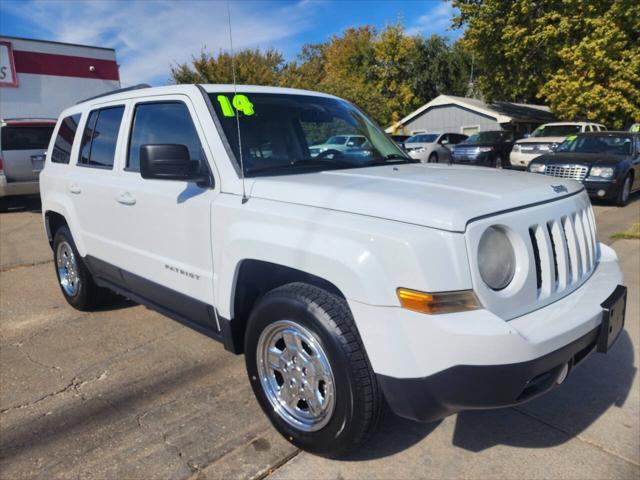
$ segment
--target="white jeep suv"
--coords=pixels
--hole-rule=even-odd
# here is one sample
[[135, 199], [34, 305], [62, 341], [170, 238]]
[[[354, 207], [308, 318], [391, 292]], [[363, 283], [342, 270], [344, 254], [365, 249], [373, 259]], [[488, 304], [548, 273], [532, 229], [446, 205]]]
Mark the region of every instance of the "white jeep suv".
[[[283, 436], [301, 448], [327, 456], [338, 456], [365, 439], [373, 430], [385, 400], [398, 415], [429, 422], [465, 409], [494, 408], [527, 401], [563, 382], [569, 372], [594, 349], [605, 353], [623, 329], [626, 292], [614, 250], [596, 241], [595, 221], [585, 189], [576, 182], [518, 172], [415, 162], [351, 103], [329, 95], [292, 89], [222, 85], [177, 85], [154, 88], [132, 88], [85, 101], [61, 113], [40, 178], [43, 216], [62, 293], [71, 306], [87, 311], [105, 301], [108, 288], [222, 342], [229, 351], [245, 354], [248, 377], [261, 406]], [[348, 129], [368, 138], [368, 151], [309, 154], [311, 142]]]
[[513, 167], [520, 168], [526, 168], [532, 160], [539, 156], [550, 152], [565, 140], [567, 136], [587, 132], [605, 131], [606, 127], [600, 124], [584, 122], [557, 122], [555, 123], [550, 123], [539, 126], [529, 137], [518, 140], [514, 145], [510, 155], [510, 162]]

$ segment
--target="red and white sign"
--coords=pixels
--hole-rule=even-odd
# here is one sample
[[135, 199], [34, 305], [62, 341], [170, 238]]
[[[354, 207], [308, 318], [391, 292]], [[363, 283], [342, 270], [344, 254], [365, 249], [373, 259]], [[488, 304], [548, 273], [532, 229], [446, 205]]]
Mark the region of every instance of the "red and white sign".
[[16, 72], [14, 56], [11, 42], [0, 41], [0, 87], [18, 87], [18, 80]]

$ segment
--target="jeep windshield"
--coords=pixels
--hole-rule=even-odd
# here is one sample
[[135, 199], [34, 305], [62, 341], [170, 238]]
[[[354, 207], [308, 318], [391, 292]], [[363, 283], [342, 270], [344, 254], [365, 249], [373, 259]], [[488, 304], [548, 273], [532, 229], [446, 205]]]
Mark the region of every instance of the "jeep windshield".
[[[316, 171], [367, 167], [380, 165], [417, 162], [409, 157], [370, 120], [350, 103], [340, 99], [320, 96], [271, 93], [244, 93], [240, 91], [236, 94], [228, 92], [209, 94], [216, 113], [237, 163], [240, 164], [240, 147], [245, 177], [307, 173]], [[238, 126], [240, 131], [240, 140], [238, 136]], [[335, 141], [344, 138], [344, 142]]]

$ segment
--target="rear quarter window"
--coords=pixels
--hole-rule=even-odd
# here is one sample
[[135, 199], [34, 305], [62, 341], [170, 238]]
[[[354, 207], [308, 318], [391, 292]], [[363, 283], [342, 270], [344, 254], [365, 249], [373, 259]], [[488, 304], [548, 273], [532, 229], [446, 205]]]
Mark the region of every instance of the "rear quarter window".
[[75, 114], [64, 118], [57, 133], [51, 157], [51, 161], [54, 163], [68, 164], [70, 160], [71, 150], [76, 134], [81, 115], [79, 114]]
[[1, 136], [0, 143], [3, 151], [18, 150], [46, 150], [53, 133], [54, 126], [19, 126], [6, 126], [1, 129]]

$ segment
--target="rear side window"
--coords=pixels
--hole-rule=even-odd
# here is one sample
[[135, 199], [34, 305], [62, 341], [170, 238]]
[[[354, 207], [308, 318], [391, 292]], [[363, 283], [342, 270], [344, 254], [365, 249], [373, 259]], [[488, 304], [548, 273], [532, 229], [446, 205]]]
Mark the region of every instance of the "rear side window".
[[3, 151], [16, 150], [46, 150], [53, 133], [54, 126], [6, 126], [1, 129], [1, 146]]
[[52, 162], [57, 163], [68, 164], [70, 160], [71, 149], [74, 141], [81, 115], [80, 114], [76, 114], [64, 118], [62, 121], [56, 137], [51, 157]]
[[118, 134], [124, 110], [124, 106], [119, 106], [115, 107], [110, 107], [91, 112], [84, 130], [81, 148], [81, 152], [78, 164], [88, 166], [103, 168], [112, 168], [114, 160]]
[[127, 165], [127, 169], [139, 172], [140, 164], [140, 147], [149, 144], [172, 144], [185, 145], [190, 153], [191, 160], [202, 161], [203, 157], [201, 146], [196, 129], [186, 104], [180, 102], [165, 102], [161, 103], [143, 103], [136, 106], [134, 114], [134, 119], [130, 139]]

